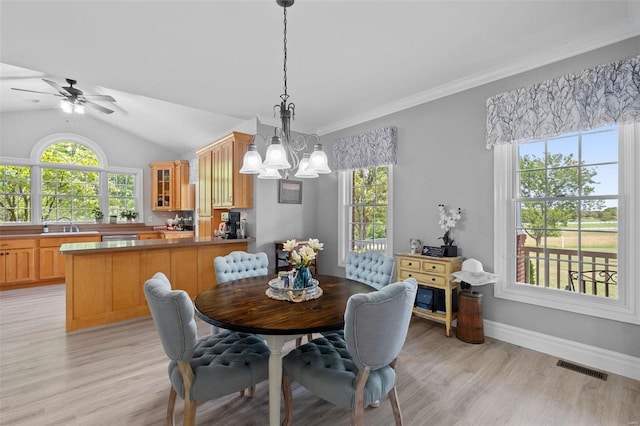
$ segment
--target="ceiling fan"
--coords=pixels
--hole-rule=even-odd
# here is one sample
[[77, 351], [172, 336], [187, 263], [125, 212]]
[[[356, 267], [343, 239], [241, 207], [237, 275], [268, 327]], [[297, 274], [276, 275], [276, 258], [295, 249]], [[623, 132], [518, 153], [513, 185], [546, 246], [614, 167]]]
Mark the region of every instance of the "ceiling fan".
[[85, 104], [105, 114], [110, 114], [114, 112], [113, 110], [95, 103], [88, 99], [89, 98], [97, 101], [112, 102], [117, 102], [112, 96], [96, 94], [84, 94], [84, 92], [74, 86], [78, 81], [71, 79], [66, 79], [68, 86], [63, 86], [53, 81], [43, 78], [42, 80], [58, 91], [58, 93], [43, 92], [18, 88], [10, 88], [14, 90], [35, 93], [46, 94], [63, 98], [61, 105], [63, 109], [68, 112], [73, 112], [75, 107], [79, 106], [83, 107]]

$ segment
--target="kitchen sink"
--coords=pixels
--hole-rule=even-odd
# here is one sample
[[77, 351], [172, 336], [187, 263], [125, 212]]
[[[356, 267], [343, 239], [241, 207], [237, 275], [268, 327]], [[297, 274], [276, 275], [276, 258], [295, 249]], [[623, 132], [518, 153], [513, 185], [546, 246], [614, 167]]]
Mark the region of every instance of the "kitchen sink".
[[42, 233], [39, 235], [46, 236], [48, 235], [53, 236], [66, 236], [87, 235], [94, 235], [99, 234], [99, 231], [77, 231], [73, 232], [54, 232]]

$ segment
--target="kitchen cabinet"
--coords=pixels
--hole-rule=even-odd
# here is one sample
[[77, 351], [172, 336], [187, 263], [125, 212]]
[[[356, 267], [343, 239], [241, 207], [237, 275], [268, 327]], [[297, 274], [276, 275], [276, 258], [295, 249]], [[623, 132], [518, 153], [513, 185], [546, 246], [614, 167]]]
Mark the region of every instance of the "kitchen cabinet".
[[6, 286], [10, 285], [30, 282], [36, 279], [35, 263], [36, 245], [36, 240], [32, 239], [17, 239], [13, 240], [4, 240], [0, 241], [0, 286]]
[[451, 337], [451, 325], [453, 320], [456, 319], [457, 315], [453, 308], [453, 291], [457, 289], [459, 291], [460, 284], [454, 282], [451, 278], [451, 274], [461, 269], [461, 257], [441, 258], [418, 255], [402, 254], [397, 254], [398, 275], [398, 280], [403, 280], [409, 278], [414, 278], [418, 283], [419, 287], [424, 287], [444, 290], [445, 298], [445, 311], [429, 310], [414, 306], [413, 310], [413, 314], [419, 317], [444, 322], [446, 335]]
[[161, 234], [161, 238], [168, 239], [193, 238], [195, 237], [195, 232], [191, 231], [163, 231]]
[[100, 235], [94, 235], [90, 236], [49, 237], [39, 238], [39, 274], [38, 276], [39, 280], [53, 280], [57, 279], [63, 281], [65, 277], [65, 261], [64, 257], [60, 252], [60, 248], [62, 244], [67, 243], [96, 242], [100, 242]]
[[102, 247], [63, 246], [63, 251], [66, 263], [66, 327], [67, 331], [108, 324], [116, 322], [150, 315], [143, 291], [143, 283], [157, 272], [162, 272], [170, 279], [173, 288], [185, 290], [193, 300], [204, 289], [217, 284], [213, 264], [215, 257], [225, 255], [236, 250], [246, 251], [248, 240], [238, 241], [197, 241], [193, 240], [178, 244], [169, 243], [159, 244], [143, 244], [133, 241], [131, 246], [106, 248]]
[[213, 142], [197, 151], [198, 159], [198, 237], [211, 237], [219, 222], [219, 214], [214, 213], [216, 209], [225, 211], [234, 208], [253, 208], [253, 175], [245, 175], [239, 173], [244, 155], [252, 139], [252, 135], [238, 132], [233, 132]]
[[184, 211], [193, 210], [195, 206], [195, 200], [194, 185], [189, 184], [189, 162], [185, 160], [175, 160], [177, 161], [159, 162], [150, 163], [151, 172], [152, 192], [151, 205], [153, 211]]

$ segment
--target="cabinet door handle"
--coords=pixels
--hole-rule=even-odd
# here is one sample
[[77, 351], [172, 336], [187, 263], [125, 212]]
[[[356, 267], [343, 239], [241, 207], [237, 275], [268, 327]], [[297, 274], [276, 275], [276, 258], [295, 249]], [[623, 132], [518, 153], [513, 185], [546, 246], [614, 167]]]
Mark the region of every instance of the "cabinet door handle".
[[436, 281], [436, 279], [434, 278], [432, 278], [432, 281]]

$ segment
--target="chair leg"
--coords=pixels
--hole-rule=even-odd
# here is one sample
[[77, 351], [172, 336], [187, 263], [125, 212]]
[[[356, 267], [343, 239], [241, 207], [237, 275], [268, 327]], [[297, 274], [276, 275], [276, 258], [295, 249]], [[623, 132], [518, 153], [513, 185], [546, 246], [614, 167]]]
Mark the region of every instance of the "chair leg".
[[174, 426], [174, 410], [176, 398], [177, 394], [173, 386], [171, 386], [168, 403], [167, 408], [167, 415], [166, 419], [167, 423], [167, 426]]
[[296, 337], [295, 346], [296, 348], [300, 347], [302, 343], [302, 337], [298, 337], [297, 339]]
[[389, 393], [389, 397], [393, 412], [396, 426], [402, 426], [403, 424], [402, 415], [398, 399], [397, 389], [395, 385]]
[[283, 393], [285, 417], [284, 416], [283, 426], [288, 426], [292, 425], [293, 409], [293, 402], [290, 379], [286, 375], [282, 375], [282, 391]]
[[313, 334], [308, 334], [307, 336], [308, 342], [312, 341], [313, 339]]
[[358, 371], [358, 374], [356, 378], [355, 389], [355, 398], [353, 410], [352, 415], [352, 424], [355, 426], [364, 426], [364, 389], [369, 376], [370, 371], [370, 367], [366, 367]]
[[183, 426], [195, 426], [195, 417], [197, 404], [195, 401], [185, 400], [184, 403], [184, 417]]

